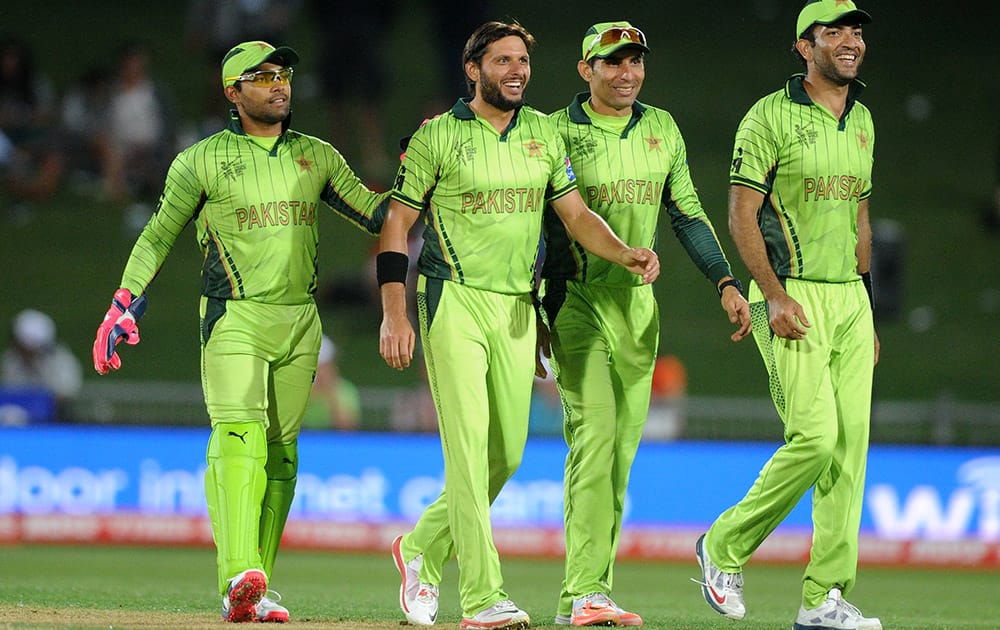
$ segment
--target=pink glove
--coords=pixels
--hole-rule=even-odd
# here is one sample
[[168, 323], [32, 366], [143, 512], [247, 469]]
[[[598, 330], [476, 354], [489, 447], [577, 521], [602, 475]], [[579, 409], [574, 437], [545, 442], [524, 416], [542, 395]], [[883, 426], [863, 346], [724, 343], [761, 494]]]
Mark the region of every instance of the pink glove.
[[120, 368], [122, 362], [116, 351], [117, 345], [123, 338], [128, 345], [135, 345], [140, 341], [137, 322], [142, 316], [146, 307], [145, 296], [133, 297], [129, 290], [121, 288], [115, 292], [111, 305], [97, 330], [93, 350], [94, 370], [103, 375]]

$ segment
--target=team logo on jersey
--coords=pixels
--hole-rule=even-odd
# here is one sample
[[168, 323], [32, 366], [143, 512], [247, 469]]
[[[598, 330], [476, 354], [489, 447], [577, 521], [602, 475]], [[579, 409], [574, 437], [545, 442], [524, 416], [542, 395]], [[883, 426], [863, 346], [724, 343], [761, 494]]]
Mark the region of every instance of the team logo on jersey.
[[575, 137], [570, 140], [571, 149], [571, 153], [582, 157], [586, 157], [595, 153], [598, 143], [592, 136], [589, 135], [585, 137]]
[[543, 157], [542, 149], [546, 146], [533, 138], [529, 142], [522, 144], [528, 153], [528, 157]]
[[805, 147], [815, 145], [818, 132], [811, 128], [804, 127], [796, 124], [794, 131], [800, 143]]
[[565, 162], [565, 166], [566, 174], [570, 182], [576, 181], [575, 173], [574, 173], [569, 156], [565, 156], [564, 160]]
[[315, 162], [306, 159], [304, 155], [294, 160], [296, 164], [298, 164], [300, 168], [300, 172], [312, 172], [312, 166]]
[[860, 147], [863, 151], [868, 151], [869, 145], [869, 140], [864, 131], [859, 131], [857, 135]]
[[464, 165], [471, 163], [475, 159], [477, 151], [472, 139], [467, 140], [456, 144], [453, 150], [458, 160]]
[[649, 137], [643, 138], [648, 144], [648, 151], [651, 152], [655, 150], [658, 151], [662, 151], [662, 146], [663, 138], [655, 138], [651, 132]]
[[244, 173], [247, 168], [240, 157], [238, 157], [233, 160], [220, 162], [219, 166], [221, 174], [229, 180], [234, 181]]

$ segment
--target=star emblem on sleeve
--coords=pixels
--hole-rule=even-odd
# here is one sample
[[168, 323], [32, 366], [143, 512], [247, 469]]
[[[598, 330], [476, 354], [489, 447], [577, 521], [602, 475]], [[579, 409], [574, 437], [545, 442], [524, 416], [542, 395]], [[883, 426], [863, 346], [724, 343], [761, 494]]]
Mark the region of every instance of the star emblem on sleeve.
[[654, 137], [652, 132], [649, 137], [643, 138], [648, 144], [648, 151], [651, 152], [655, 150], [658, 151], [662, 151], [662, 145], [663, 139]]
[[293, 161], [300, 166], [300, 172], [312, 172], [312, 168], [313, 162], [305, 158], [305, 156], [301, 156]]
[[869, 140], [863, 131], [859, 131], [857, 136], [859, 143], [861, 149], [867, 151], [869, 146]]

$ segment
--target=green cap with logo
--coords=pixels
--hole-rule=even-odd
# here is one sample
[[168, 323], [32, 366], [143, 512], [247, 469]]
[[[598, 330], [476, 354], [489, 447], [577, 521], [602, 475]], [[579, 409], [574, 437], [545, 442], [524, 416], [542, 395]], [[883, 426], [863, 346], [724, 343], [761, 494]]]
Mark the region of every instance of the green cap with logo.
[[646, 53], [651, 51], [646, 44], [646, 38], [643, 32], [626, 21], [597, 23], [586, 30], [582, 43], [582, 59], [587, 62], [592, 58], [605, 58], [617, 51], [628, 46], [635, 47]]
[[234, 46], [225, 56], [222, 61], [222, 78], [223, 86], [233, 85], [239, 77], [248, 71], [255, 69], [262, 64], [269, 62], [285, 67], [292, 66], [299, 62], [299, 56], [292, 48], [285, 46], [275, 47], [265, 41], [249, 41]]
[[858, 9], [855, 3], [851, 0], [809, 0], [800, 11], [797, 21], [796, 39], [814, 24], [829, 25], [841, 22], [857, 24], [866, 24], [872, 22], [872, 18], [867, 12]]

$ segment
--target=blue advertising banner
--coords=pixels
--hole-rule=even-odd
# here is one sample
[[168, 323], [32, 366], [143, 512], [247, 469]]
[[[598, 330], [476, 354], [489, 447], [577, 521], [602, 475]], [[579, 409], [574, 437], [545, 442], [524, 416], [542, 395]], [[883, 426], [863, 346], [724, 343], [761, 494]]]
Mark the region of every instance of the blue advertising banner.
[[[204, 451], [209, 433], [207, 429], [64, 427], [48, 426], [0, 430], [0, 515], [98, 515], [118, 512], [183, 516], [204, 515]], [[862, 529], [881, 538], [899, 540], [975, 540], [994, 543], [1000, 540], [1000, 449], [908, 447], [875, 445], [871, 448]], [[443, 464], [437, 435], [304, 432], [300, 440], [299, 481], [291, 518], [358, 523], [413, 522], [443, 485]], [[758, 443], [676, 442], [642, 444], [633, 468], [624, 521], [631, 527], [666, 526], [702, 528], [743, 495], [778, 444]], [[566, 446], [559, 438], [530, 438], [521, 468], [493, 505], [494, 522], [500, 526], [560, 528], [562, 509], [562, 469]], [[781, 526], [790, 530], [810, 528], [808, 495]]]

